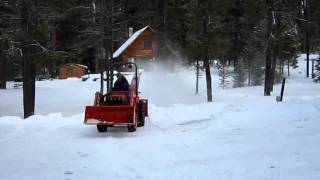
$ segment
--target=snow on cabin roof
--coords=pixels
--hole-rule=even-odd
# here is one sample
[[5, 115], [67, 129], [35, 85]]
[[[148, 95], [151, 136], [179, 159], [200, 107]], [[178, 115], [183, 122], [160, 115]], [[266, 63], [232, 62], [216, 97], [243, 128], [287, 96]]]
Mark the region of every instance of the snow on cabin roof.
[[78, 66], [82, 67], [86, 69], [88, 69], [88, 67], [84, 65], [75, 63], [67, 63], [69, 64], [64, 64], [60, 66]]
[[128, 40], [119, 47], [113, 54], [113, 58], [116, 58], [121, 54], [139, 37], [142, 33], [143, 32], [148, 28], [149, 28], [153, 29], [149, 26], [147, 26], [137, 31], [131, 36], [130, 36]]
[[80, 64], [73, 64], [81, 67], [82, 67], [86, 69], [88, 69], [88, 67], [84, 65]]

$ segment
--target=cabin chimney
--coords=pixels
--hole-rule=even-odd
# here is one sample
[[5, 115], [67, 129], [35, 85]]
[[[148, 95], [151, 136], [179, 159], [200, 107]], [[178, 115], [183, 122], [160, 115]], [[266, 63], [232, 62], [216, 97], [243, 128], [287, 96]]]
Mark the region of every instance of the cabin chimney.
[[130, 38], [133, 34], [133, 28], [131, 27], [130, 26], [128, 35]]

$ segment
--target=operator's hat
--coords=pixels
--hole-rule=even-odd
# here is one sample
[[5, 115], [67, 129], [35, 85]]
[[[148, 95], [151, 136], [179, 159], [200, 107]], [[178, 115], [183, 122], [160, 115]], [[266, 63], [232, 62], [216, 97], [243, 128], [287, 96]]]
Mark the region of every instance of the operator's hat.
[[118, 77], [122, 77], [123, 75], [119, 72], [117, 72], [116, 76]]

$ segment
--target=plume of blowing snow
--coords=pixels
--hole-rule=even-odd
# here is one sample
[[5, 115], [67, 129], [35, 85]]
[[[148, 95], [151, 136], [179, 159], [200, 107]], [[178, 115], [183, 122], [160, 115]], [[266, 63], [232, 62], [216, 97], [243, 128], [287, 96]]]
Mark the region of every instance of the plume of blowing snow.
[[144, 71], [141, 77], [139, 90], [143, 93], [140, 95], [144, 98], [148, 98], [151, 103], [158, 106], [170, 106], [176, 104], [194, 104], [199, 103], [206, 102], [206, 98], [202, 95], [195, 95], [195, 75], [190, 73], [190, 71], [184, 68], [176, 67], [176, 70], [174, 71], [170, 64], [164, 64], [154, 63], [151, 70]]

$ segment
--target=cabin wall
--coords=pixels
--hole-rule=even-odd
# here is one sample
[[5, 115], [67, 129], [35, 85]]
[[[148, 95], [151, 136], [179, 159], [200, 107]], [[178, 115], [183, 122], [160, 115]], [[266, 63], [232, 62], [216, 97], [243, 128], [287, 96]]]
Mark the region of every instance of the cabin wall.
[[[151, 31], [145, 31], [122, 53], [122, 59], [127, 60], [130, 58], [134, 58], [136, 62], [136, 60], [153, 60], [155, 56], [156, 50], [156, 44], [154, 36]], [[151, 46], [149, 47], [145, 47], [145, 42], [152, 42]]]
[[86, 74], [86, 69], [84, 67], [78, 66], [63, 66], [59, 68], [59, 79], [65, 79], [71, 77], [75, 77], [80, 78], [84, 75]]

